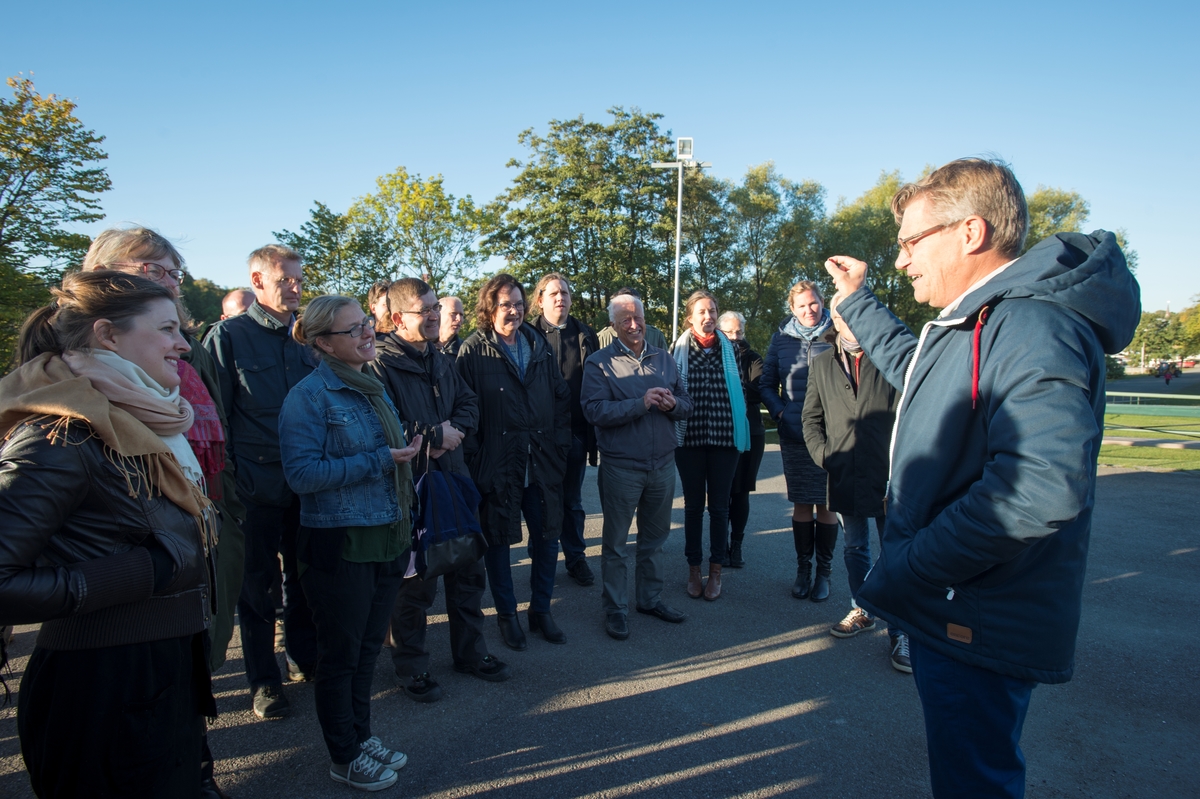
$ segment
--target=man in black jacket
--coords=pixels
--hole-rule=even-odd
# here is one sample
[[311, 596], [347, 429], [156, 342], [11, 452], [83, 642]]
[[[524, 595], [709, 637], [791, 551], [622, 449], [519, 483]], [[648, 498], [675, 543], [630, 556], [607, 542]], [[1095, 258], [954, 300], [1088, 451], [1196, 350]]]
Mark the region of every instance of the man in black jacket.
[[594, 584], [594, 575], [587, 562], [584, 534], [586, 515], [582, 505], [582, 489], [588, 457], [596, 458], [596, 442], [594, 430], [584, 417], [580, 400], [584, 361], [600, 348], [593, 329], [569, 313], [572, 302], [570, 283], [563, 274], [551, 272], [542, 277], [536, 286], [534, 302], [540, 313], [533, 321], [533, 326], [543, 334], [554, 352], [562, 374], [571, 392], [571, 419], [572, 439], [563, 486], [563, 504], [564, 518], [560, 542], [568, 574], [582, 587]]
[[[434, 468], [469, 476], [461, 445], [465, 435], [475, 429], [478, 419], [477, 398], [456, 371], [452, 358], [431, 345], [438, 341], [441, 306], [429, 284], [413, 277], [392, 282], [388, 294], [393, 332], [377, 340], [378, 357], [368, 365], [384, 385], [411, 437], [418, 434], [430, 445], [413, 464], [414, 476]], [[436, 597], [437, 579], [423, 580], [410, 565], [392, 610], [393, 663], [409, 697], [420, 702], [438, 701], [443, 691], [429, 671], [430, 656], [425, 647], [427, 614]], [[489, 654], [483, 634], [482, 598], [487, 583], [482, 559], [443, 576], [455, 670], [497, 683], [510, 677], [510, 668]]]
[[278, 718], [287, 714], [290, 705], [281, 690], [281, 674], [274, 652], [275, 606], [269, 589], [279, 574], [279, 554], [283, 555], [284, 626], [289, 680], [300, 681], [312, 678], [317, 660], [315, 626], [296, 572], [296, 537], [299, 527], [299, 499], [289, 488], [283, 475], [279, 445], [278, 416], [287, 392], [316, 366], [307, 351], [289, 335], [300, 301], [302, 274], [300, 255], [286, 247], [272, 243], [253, 252], [249, 257], [250, 278], [257, 301], [244, 314], [219, 322], [206, 337], [205, 346], [216, 361], [220, 397], [230, 426], [227, 447], [236, 468], [237, 494], [246, 507], [246, 519], [242, 526], [246, 545], [244, 577], [238, 610], [246, 674], [251, 687], [254, 713], [260, 718]]
[[[844, 558], [851, 595], [851, 610], [845, 618], [829, 630], [834, 637], [847, 638], [875, 628], [875, 619], [857, 604], [857, 595], [871, 566], [869, 523], [874, 518], [877, 534], [882, 535], [885, 517], [884, 499], [888, 476], [888, 452], [898, 392], [873, 365], [835, 308], [842, 297], [837, 294], [828, 304], [834, 328], [826, 338], [835, 346], [813, 359], [802, 416], [805, 443], [815, 463], [827, 472], [827, 507], [838, 514], [845, 535]], [[889, 624], [890, 657], [893, 668], [905, 673], [912, 672], [906, 635]]]

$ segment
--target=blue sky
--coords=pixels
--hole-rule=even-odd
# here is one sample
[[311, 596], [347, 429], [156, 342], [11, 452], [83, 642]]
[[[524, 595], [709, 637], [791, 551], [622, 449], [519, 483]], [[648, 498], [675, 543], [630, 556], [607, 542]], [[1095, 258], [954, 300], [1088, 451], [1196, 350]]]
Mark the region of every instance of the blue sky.
[[193, 273], [225, 285], [245, 284], [245, 256], [279, 229], [299, 229], [316, 199], [339, 211], [373, 188], [375, 178], [402, 165], [421, 175], [443, 174], [448, 191], [486, 201], [500, 193], [515, 173], [504, 164], [523, 154], [516, 137], [524, 129], [580, 115], [600, 121], [614, 104], [662, 113], [664, 130], [695, 137], [697, 157], [714, 163], [713, 174], [737, 180], [749, 166], [773, 159], [784, 177], [819, 180], [829, 191], [829, 204], [859, 195], [886, 170], [913, 177], [925, 166], [965, 155], [996, 153], [1010, 161], [1027, 191], [1046, 185], [1079, 191], [1091, 204], [1090, 227], [1125, 228], [1139, 256], [1144, 308], [1180, 310], [1200, 294], [1200, 265], [1192, 239], [1200, 213], [1200, 162], [1195, 153], [1200, 105], [1200, 4], [1074, 2], [985, 4], [671, 3], [69, 3], [8, 4], [0, 68], [6, 76], [32, 72], [39, 91], [73, 97], [83, 123], [104, 135], [113, 190], [102, 197], [108, 224], [138, 221], [177, 241]]

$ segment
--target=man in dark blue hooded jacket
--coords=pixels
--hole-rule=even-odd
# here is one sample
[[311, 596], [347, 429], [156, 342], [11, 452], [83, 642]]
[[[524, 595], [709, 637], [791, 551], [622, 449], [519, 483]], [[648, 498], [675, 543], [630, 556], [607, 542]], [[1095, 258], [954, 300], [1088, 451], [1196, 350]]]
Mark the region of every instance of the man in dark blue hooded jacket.
[[908, 272], [917, 299], [943, 311], [916, 337], [864, 287], [866, 263], [836, 255], [826, 265], [845, 299], [838, 309], [876, 366], [903, 392], [892, 439], [892, 459], [882, 551], [860, 592], [859, 604], [910, 634], [913, 672], [924, 710], [934, 797], [1023, 797], [1025, 766], [1018, 742], [1034, 684], [1066, 682], [1072, 676], [1105, 404], [1105, 353], [1117, 353], [1130, 342], [1140, 316], [1140, 291], [1111, 232], [1057, 234], [1020, 255], [1029, 223], [1024, 195], [1012, 172], [1002, 163], [964, 158], [945, 165], [917, 183], [902, 187], [891, 203], [900, 228], [897, 268]]

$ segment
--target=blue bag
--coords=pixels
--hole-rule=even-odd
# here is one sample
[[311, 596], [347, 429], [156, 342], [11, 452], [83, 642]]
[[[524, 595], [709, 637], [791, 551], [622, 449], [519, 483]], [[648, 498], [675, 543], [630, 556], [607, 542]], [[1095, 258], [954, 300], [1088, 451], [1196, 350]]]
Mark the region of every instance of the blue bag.
[[417, 511], [415, 524], [416, 536], [416, 571], [422, 579], [430, 580], [479, 560], [488, 548], [476, 513], [482, 498], [470, 477], [440, 470], [432, 471], [427, 470], [416, 483]]

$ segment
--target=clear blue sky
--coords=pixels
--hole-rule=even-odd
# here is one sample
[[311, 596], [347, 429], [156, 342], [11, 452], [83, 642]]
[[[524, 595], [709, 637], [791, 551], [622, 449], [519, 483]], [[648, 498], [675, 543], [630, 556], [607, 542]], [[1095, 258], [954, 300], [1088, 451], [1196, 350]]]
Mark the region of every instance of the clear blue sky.
[[74, 97], [81, 121], [104, 136], [114, 188], [102, 198], [108, 224], [138, 221], [177, 241], [193, 273], [225, 285], [245, 284], [245, 256], [279, 229], [299, 229], [316, 199], [341, 212], [398, 165], [423, 175], [443, 173], [448, 191], [489, 201], [512, 180], [506, 161], [524, 155], [516, 137], [524, 129], [580, 115], [601, 121], [613, 104], [664, 114], [663, 129], [696, 138], [696, 157], [713, 162], [715, 175], [738, 180], [748, 166], [773, 159], [784, 176], [825, 184], [831, 208], [839, 197], [855, 198], [887, 170], [913, 177], [925, 166], [965, 155], [996, 153], [1009, 160], [1028, 192], [1041, 184], [1079, 191], [1091, 204], [1090, 227], [1124, 228], [1139, 253], [1144, 308], [1179, 310], [1200, 294], [1200, 268], [1193, 241], [1200, 213], [1200, 161], [1196, 153], [1200, 99], [1200, 3], [1017, 2], [1001, 4], [921, 3], [527, 3], [241, 3], [9, 2], [0, 16], [5, 31], [0, 72], [32, 74], [39, 91]]

